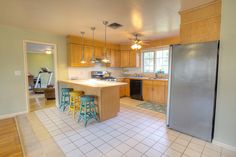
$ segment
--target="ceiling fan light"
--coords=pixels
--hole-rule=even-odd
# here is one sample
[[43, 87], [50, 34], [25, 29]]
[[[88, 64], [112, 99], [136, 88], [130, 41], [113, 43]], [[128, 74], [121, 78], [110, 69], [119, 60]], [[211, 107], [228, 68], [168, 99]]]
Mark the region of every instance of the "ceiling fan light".
[[142, 46], [139, 44], [136, 43], [131, 46], [131, 47], [133, 50], [137, 49], [135, 50], [141, 49]]

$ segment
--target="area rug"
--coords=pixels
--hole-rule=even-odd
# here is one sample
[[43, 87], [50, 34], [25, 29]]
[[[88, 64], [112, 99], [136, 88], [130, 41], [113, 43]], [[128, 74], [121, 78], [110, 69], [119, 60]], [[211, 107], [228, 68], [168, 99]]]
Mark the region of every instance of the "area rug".
[[166, 105], [154, 104], [155, 103], [146, 102], [145, 103], [139, 104], [136, 106], [146, 109], [151, 110], [156, 112], [160, 112], [161, 113], [166, 114]]

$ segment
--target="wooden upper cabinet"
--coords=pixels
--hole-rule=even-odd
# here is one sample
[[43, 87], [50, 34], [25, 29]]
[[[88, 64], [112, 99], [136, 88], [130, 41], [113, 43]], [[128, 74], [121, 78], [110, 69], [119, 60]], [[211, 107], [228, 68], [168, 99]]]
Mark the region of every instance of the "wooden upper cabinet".
[[92, 48], [90, 47], [85, 46], [84, 49], [84, 56], [86, 61], [85, 66], [93, 66], [92, 62], [91, 64], [92, 54]]
[[120, 67], [121, 57], [120, 51], [118, 50], [111, 50], [110, 55], [110, 67]]
[[130, 57], [130, 52], [127, 50], [122, 50], [121, 53], [121, 63], [120, 61], [121, 67], [129, 67]]
[[180, 14], [181, 19], [180, 30], [180, 37], [181, 43], [185, 44], [190, 43], [204, 42], [218, 40], [220, 39], [220, 34], [221, 14], [221, 2], [220, 0], [216, 0], [209, 3], [193, 8], [186, 10], [181, 11]]
[[85, 64], [81, 64], [80, 62], [82, 57], [82, 46], [77, 44], [70, 44], [72, 43], [68, 44], [68, 65], [72, 67], [86, 67], [93, 66], [90, 61], [91, 57], [92, 57], [92, 53], [91, 48], [87, 47], [84, 47], [84, 55], [86, 62]]
[[139, 67], [139, 52], [133, 50], [131, 51], [130, 51], [129, 66], [130, 67]]
[[102, 58], [103, 56], [103, 48], [101, 47], [95, 47], [95, 51], [94, 52], [95, 58]]
[[153, 95], [152, 91], [153, 89], [152, 84], [152, 80], [143, 80], [142, 83], [142, 90], [143, 100], [146, 101], [152, 101], [152, 93]]

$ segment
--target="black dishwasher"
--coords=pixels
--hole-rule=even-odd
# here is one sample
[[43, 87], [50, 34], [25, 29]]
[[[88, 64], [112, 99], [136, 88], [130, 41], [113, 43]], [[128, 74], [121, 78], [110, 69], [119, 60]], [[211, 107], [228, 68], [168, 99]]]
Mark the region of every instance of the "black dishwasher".
[[143, 100], [142, 93], [142, 80], [131, 79], [130, 82], [130, 96], [132, 99]]

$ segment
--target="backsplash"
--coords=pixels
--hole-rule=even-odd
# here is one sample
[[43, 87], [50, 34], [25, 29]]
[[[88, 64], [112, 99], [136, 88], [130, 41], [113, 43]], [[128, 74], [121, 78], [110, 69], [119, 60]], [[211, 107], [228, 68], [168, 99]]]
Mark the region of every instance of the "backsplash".
[[111, 68], [103, 66], [97, 65], [98, 66], [90, 67], [83, 67], [85, 68], [81, 67], [79, 68], [69, 67], [68, 69], [68, 73], [69, 79], [80, 79], [78, 80], [85, 79], [90, 79], [91, 77], [91, 71], [108, 71], [112, 73], [111, 75], [115, 77], [121, 76], [122, 74], [122, 68]]
[[[91, 77], [91, 71], [109, 71], [113, 77], [119, 77], [121, 76], [126, 77], [133, 76], [137, 74], [146, 77], [155, 77], [155, 74], [153, 73], [142, 73], [141, 68], [112, 68], [99, 65], [92, 67], [82, 67], [78, 68], [74, 67], [69, 67], [68, 69], [68, 73], [69, 79], [80, 79], [78, 80], [85, 79], [90, 79]], [[158, 76], [161, 78], [168, 78], [168, 74], [164, 74], [166, 75]]]
[[[156, 73], [143, 73], [141, 69], [142, 68], [123, 68], [122, 71], [122, 76], [128, 76], [126, 77], [131, 76], [133, 76], [138, 74], [139, 75], [146, 77], [156, 77], [155, 74]], [[166, 78], [166, 79], [168, 78], [168, 74], [158, 74], [158, 78]]]

